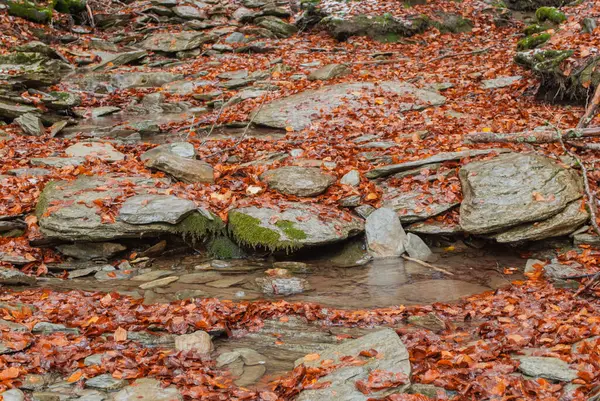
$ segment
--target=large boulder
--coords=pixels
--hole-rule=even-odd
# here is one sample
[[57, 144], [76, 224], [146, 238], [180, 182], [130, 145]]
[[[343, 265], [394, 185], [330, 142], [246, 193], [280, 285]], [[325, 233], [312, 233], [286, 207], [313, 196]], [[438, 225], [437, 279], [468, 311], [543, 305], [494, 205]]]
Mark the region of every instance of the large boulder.
[[[112, 221], [106, 217], [106, 212], [102, 206], [116, 203], [125, 196], [146, 195], [156, 192], [156, 188], [166, 184], [164, 180], [151, 179], [139, 177], [117, 177], [105, 176], [99, 177], [81, 177], [74, 181], [61, 181], [48, 183], [39, 197], [36, 212], [42, 233], [49, 239], [68, 241], [108, 241], [120, 238], [138, 238], [142, 236], [156, 236], [161, 234], [170, 233], [199, 238], [223, 229], [223, 223], [218, 216], [206, 211], [193, 211], [176, 224], [164, 223], [132, 224], [116, 219]], [[179, 202], [177, 197], [174, 201]]]
[[350, 108], [360, 106], [359, 101], [366, 91], [375, 91], [379, 90], [411, 99], [411, 101], [402, 104], [398, 109], [390, 110], [390, 114], [410, 110], [420, 110], [428, 107], [440, 105], [445, 102], [445, 98], [436, 92], [420, 89], [408, 83], [389, 81], [384, 81], [378, 83], [362, 82], [346, 83], [323, 87], [315, 90], [309, 90], [287, 97], [278, 99], [264, 106], [255, 113], [254, 123], [270, 127], [283, 129], [287, 127], [291, 127], [296, 130], [300, 130], [310, 125], [313, 119], [317, 118], [321, 113], [326, 114], [343, 105]]
[[172, 53], [183, 51], [193, 50], [201, 46], [202, 44], [213, 41], [215, 38], [212, 36], [196, 32], [184, 31], [177, 33], [156, 33], [151, 35], [141, 43], [141, 47], [146, 50], [153, 51], [158, 51]]
[[323, 19], [319, 25], [327, 31], [332, 36], [338, 40], [343, 41], [353, 36], [367, 36], [378, 41], [385, 42], [396, 42], [402, 37], [408, 37], [425, 31], [429, 25], [428, 19], [420, 15], [399, 19], [390, 15], [378, 16], [356, 15], [349, 17], [332, 16]]
[[[339, 345], [333, 346], [316, 354], [310, 354], [296, 361], [296, 365], [303, 364], [308, 367], [317, 368], [328, 362], [335, 364], [342, 363], [346, 357], [350, 357], [362, 360], [363, 364], [350, 364], [334, 370], [318, 380], [317, 384], [331, 383], [315, 390], [305, 390], [298, 396], [298, 401], [339, 400], [350, 401], [364, 401], [383, 398], [390, 394], [402, 392], [410, 385], [411, 366], [407, 349], [393, 329], [386, 328], [352, 340], [348, 340]], [[371, 376], [378, 372], [388, 375], [393, 384], [383, 389], [366, 389], [367, 394], [360, 391], [369, 380]], [[361, 356], [362, 352], [367, 352], [368, 356]]]
[[319, 195], [326, 191], [329, 186], [333, 184], [336, 180], [334, 176], [322, 172], [320, 168], [291, 166], [285, 166], [279, 168], [267, 171], [261, 175], [261, 179], [267, 183], [269, 187], [274, 189], [281, 193], [303, 197], [310, 197]]
[[549, 158], [535, 154], [510, 153], [497, 156], [493, 159], [470, 163], [460, 169], [459, 176], [462, 186], [464, 198], [460, 208], [460, 225], [467, 233], [484, 234], [499, 232], [518, 225], [545, 220], [558, 214], [565, 209], [568, 204], [582, 197], [582, 189], [581, 178], [572, 170], [561, 166]]
[[284, 202], [278, 207], [259, 207], [253, 206], [234, 209], [229, 212], [229, 230], [237, 242], [254, 247], [263, 247], [273, 251], [282, 249], [291, 250], [309, 246], [323, 245], [344, 240], [363, 231], [364, 227], [363, 221], [359, 218], [334, 208], [322, 207], [294, 202]]
[[367, 217], [365, 227], [368, 250], [369, 254], [376, 258], [399, 257], [405, 252], [404, 244], [406, 239], [406, 234], [399, 219], [394, 210], [387, 208], [380, 208], [373, 212]]

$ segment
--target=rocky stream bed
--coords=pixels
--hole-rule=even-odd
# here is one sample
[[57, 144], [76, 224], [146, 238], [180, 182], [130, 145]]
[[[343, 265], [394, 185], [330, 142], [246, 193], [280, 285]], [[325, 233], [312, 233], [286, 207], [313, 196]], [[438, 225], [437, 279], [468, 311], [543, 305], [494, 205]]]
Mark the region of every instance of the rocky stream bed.
[[595, 285], [600, 258], [596, 215], [598, 130], [594, 124], [600, 40], [600, 3], [590, 0], [568, 3], [554, 0], [500, 1], [175, 0], [125, 1], [67, 0], [0, 0], [0, 396], [6, 401], [337, 400], [341, 401], [512, 400], [597, 401], [600, 396], [600, 303]]

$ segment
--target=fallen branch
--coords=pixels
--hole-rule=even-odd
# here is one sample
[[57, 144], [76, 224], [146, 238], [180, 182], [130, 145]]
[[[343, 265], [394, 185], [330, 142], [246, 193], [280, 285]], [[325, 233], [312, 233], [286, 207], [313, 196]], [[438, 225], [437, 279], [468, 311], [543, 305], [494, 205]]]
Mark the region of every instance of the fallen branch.
[[452, 53], [436, 57], [426, 62], [425, 64], [427, 64], [444, 59], [449, 58], [453, 58], [471, 55], [478, 54], [486, 52], [494, 46], [489, 46], [481, 49], [477, 49], [469, 52], [457, 53]]
[[[549, 143], [558, 142], [559, 138], [554, 129], [545, 129], [543, 130], [526, 131], [514, 133], [503, 133], [483, 132], [469, 133], [464, 136], [463, 141], [467, 143]], [[588, 137], [600, 137], [600, 127], [590, 127], [592, 128], [572, 129], [566, 130], [562, 135], [561, 140], [578, 139]]]
[[584, 185], [585, 193], [586, 191], [587, 198], [586, 202], [591, 216], [590, 218], [590, 222], [596, 233], [596, 234], [600, 236], [600, 228], [597, 222], [596, 202], [595, 197], [592, 192], [589, 184], [588, 171], [581, 159], [575, 153], [571, 151], [567, 148], [563, 139], [563, 133], [557, 128], [555, 128], [556, 136], [560, 143], [565, 153], [574, 158], [582, 169]]
[[586, 109], [584, 114], [578, 123], [577, 128], [584, 128], [588, 126], [596, 115], [596, 111], [600, 103], [600, 85], [597, 85], [591, 102]]
[[86, 3], [86, 8], [88, 15], [90, 19], [90, 26], [93, 28], [95, 28], [95, 21], [94, 19], [92, 10], [89, 4], [90, 3]]
[[578, 290], [574, 295], [574, 297], [576, 297], [585, 292], [593, 286], [594, 286], [596, 282], [600, 279], [600, 272], [599, 272], [595, 274], [586, 285]]
[[600, 150], [600, 143], [582, 143], [570, 142], [571, 141], [567, 142], [568, 145], [579, 149], [592, 150], [596, 150], [596, 151]]
[[414, 258], [409, 257], [405, 255], [400, 256], [405, 260], [409, 261], [414, 262], [428, 268], [430, 268], [436, 271], [441, 272], [447, 275], [454, 276], [454, 274], [444, 269], [425, 262], [419, 260]]

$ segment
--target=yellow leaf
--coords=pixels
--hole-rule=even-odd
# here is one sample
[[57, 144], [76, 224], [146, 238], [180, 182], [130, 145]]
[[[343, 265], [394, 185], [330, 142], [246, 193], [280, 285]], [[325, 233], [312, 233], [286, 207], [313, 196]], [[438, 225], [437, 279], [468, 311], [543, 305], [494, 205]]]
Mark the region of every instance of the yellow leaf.
[[370, 193], [366, 196], [366, 200], [374, 200], [378, 198], [377, 194], [372, 192]]
[[287, 132], [293, 132], [294, 130], [294, 128], [290, 126], [286, 126], [285, 129]]
[[81, 370], [79, 370], [75, 372], [67, 379], [67, 382], [72, 383], [77, 382], [82, 377], [83, 373]]
[[320, 355], [317, 353], [313, 353], [306, 355], [304, 358], [304, 360], [308, 362], [313, 361], [314, 361], [320, 358]]
[[487, 127], [486, 127], [481, 130], [484, 132], [490, 132], [492, 131], [491, 128]]

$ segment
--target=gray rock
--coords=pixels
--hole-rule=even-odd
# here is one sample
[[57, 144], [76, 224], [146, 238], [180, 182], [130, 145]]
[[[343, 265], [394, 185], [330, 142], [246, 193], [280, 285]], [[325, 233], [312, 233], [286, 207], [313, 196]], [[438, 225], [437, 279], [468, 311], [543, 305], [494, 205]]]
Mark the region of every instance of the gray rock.
[[429, 248], [421, 238], [416, 235], [412, 233], [407, 233], [404, 243], [404, 247], [409, 256], [412, 258], [426, 262], [436, 260], [434, 255]]
[[103, 374], [92, 378], [85, 381], [85, 385], [88, 387], [101, 390], [109, 391], [113, 391], [118, 390], [126, 386], [127, 382], [126, 380], [118, 379], [113, 378], [111, 374]]
[[70, 157], [77, 157], [81, 158], [90, 157], [97, 158], [109, 162], [121, 161], [125, 158], [124, 154], [118, 151], [109, 143], [95, 142], [79, 142], [65, 149], [65, 153]]
[[245, 35], [239, 32], [233, 32], [225, 38], [224, 42], [227, 43], [231, 44], [244, 43], [248, 41], [245, 36]]
[[109, 259], [121, 252], [125, 251], [127, 248], [121, 244], [106, 242], [94, 242], [90, 243], [79, 243], [57, 246], [57, 249], [63, 254], [81, 260]]
[[1, 393], [1, 395], [3, 397], [3, 401], [24, 401], [25, 399], [25, 394], [20, 390], [16, 388], [5, 391]]
[[419, 89], [412, 85], [407, 83], [391, 81], [381, 81], [377, 85], [367, 82], [344, 83], [320, 88], [315, 90], [311, 90], [276, 100], [263, 106], [260, 110], [257, 110], [254, 119], [255, 124], [284, 129], [289, 126], [296, 130], [300, 130], [309, 126], [314, 119], [318, 118], [321, 112], [326, 114], [342, 105], [350, 108], [357, 107], [362, 107], [359, 101], [364, 92], [373, 91], [378, 89], [404, 97], [412, 96], [415, 100], [401, 105], [399, 111], [420, 110], [428, 107], [442, 105], [446, 99], [437, 92]]
[[[73, 181], [63, 181], [47, 183], [38, 200], [37, 210], [40, 228], [42, 232], [47, 238], [68, 241], [85, 241], [96, 242], [109, 241], [119, 238], [138, 238], [142, 236], [156, 236], [167, 233], [190, 235], [200, 238], [209, 233], [221, 230], [223, 224], [217, 216], [210, 213], [194, 212], [177, 225], [159, 223], [139, 225], [129, 224], [119, 220], [112, 223], [105, 223], [93, 202], [99, 198], [114, 200], [125, 195], [125, 191], [133, 190], [139, 195], [145, 195], [159, 184], [165, 184], [165, 180], [150, 179], [141, 177], [113, 177], [109, 175], [98, 177], [81, 177]], [[51, 206], [51, 211], [46, 213]], [[102, 187], [102, 191], [97, 190]]]
[[160, 145], [154, 148], [143, 153], [139, 158], [143, 161], [157, 156], [163, 152], [172, 153], [184, 158], [190, 159], [194, 159], [196, 156], [196, 152], [194, 147], [191, 143], [187, 142], [175, 142], [172, 143]]
[[213, 168], [207, 163], [203, 161], [192, 159], [187, 159], [170, 152], [161, 152], [150, 156], [145, 162], [146, 167], [162, 171], [185, 183], [210, 183], [214, 182]]
[[68, 272], [68, 278], [71, 279], [88, 276], [88, 275], [95, 274], [102, 270], [106, 266], [99, 265], [95, 265], [97, 266], [87, 267], [89, 268], [78, 269], [72, 270]]
[[433, 156], [413, 161], [390, 165], [385, 166], [374, 169], [366, 173], [367, 178], [373, 179], [387, 176], [401, 172], [414, 169], [417, 167], [425, 166], [431, 164], [439, 163], [448, 161], [459, 160], [464, 158], [490, 154], [491, 153], [505, 153], [510, 151], [506, 149], [497, 149], [472, 150], [468, 150], [453, 152], [445, 152], [439, 153]]
[[186, 31], [176, 33], [155, 33], [150, 35], [146, 40], [141, 43], [142, 48], [152, 51], [159, 51], [171, 53], [196, 49], [203, 44], [214, 40], [214, 37], [202, 33]]
[[36, 136], [40, 136], [45, 133], [45, 129], [39, 116], [37, 113], [27, 113], [21, 115], [14, 120], [17, 124], [23, 131], [27, 135]]
[[168, 285], [178, 280], [180, 278], [177, 276], [168, 276], [144, 283], [139, 286], [139, 288], [146, 290], [146, 289], [150, 289], [163, 287]]
[[351, 69], [347, 65], [341, 64], [329, 64], [321, 68], [310, 73], [307, 79], [311, 81], [320, 80], [327, 80], [347, 75], [351, 73]]
[[365, 219], [374, 211], [376, 210], [373, 206], [369, 205], [363, 205], [359, 206], [354, 209], [357, 214], [361, 217]]
[[90, 74], [86, 75], [80, 80], [75, 83], [83, 90], [92, 91], [97, 91], [101, 90], [111, 92], [117, 89], [146, 88], [155, 87], [161, 87], [168, 83], [183, 79], [185, 77], [181, 74], [176, 74], [168, 72], [124, 72], [122, 73], [115, 73], [111, 74], [103, 73]]
[[123, 280], [126, 280], [130, 278], [134, 275], [133, 271], [108, 270], [107, 270], [102, 270], [97, 272], [94, 276], [95, 279], [99, 281]]
[[319, 195], [326, 191], [328, 187], [335, 183], [335, 177], [322, 172], [320, 168], [289, 166], [285, 166], [276, 169], [267, 171], [261, 175], [261, 179], [267, 183], [269, 187], [285, 194], [303, 197], [310, 197]]
[[[313, 205], [291, 202], [284, 202], [280, 208], [262, 207], [251, 206], [229, 210], [229, 229], [235, 239], [240, 243], [252, 246], [261, 246], [271, 250], [284, 249], [294, 249], [309, 246], [322, 245], [341, 241], [362, 232], [364, 228], [364, 224], [362, 220], [337, 209], [329, 207], [322, 207], [318, 208]], [[328, 213], [329, 218], [323, 219], [319, 217], [319, 213]]]
[[240, 7], [232, 14], [232, 18], [238, 21], [243, 23], [251, 21], [259, 14], [247, 8], [243, 7]]
[[95, 70], [100, 70], [104, 69], [106, 70], [118, 67], [119, 66], [128, 64], [141, 59], [147, 56], [149, 54], [144, 50], [133, 50], [135, 51], [124, 52], [116, 54], [106, 58], [99, 64], [92, 69]]
[[404, 231], [401, 223], [397, 215], [392, 209], [386, 208], [380, 208], [371, 213], [366, 219], [365, 228], [368, 251], [370, 255], [376, 258], [398, 257], [403, 254], [405, 250], [404, 245], [407, 237]]
[[218, 280], [208, 282], [204, 285], [211, 287], [216, 288], [228, 288], [242, 283], [246, 281], [246, 277], [241, 276], [234, 276], [232, 277], [228, 277], [222, 278]]
[[40, 53], [32, 52], [15, 52], [4, 55], [0, 55], [0, 81], [5, 81], [10, 86], [16, 87], [21, 86], [32, 88], [47, 87], [59, 83], [62, 78], [66, 73], [70, 72], [72, 68], [69, 64]]
[[104, 116], [118, 112], [121, 110], [119, 107], [109, 106], [101, 106], [103, 107], [99, 107], [93, 108], [91, 113], [92, 117], [93, 118], [97, 118], [103, 116]]
[[53, 110], [69, 110], [81, 104], [81, 97], [73, 93], [65, 92], [59, 92], [53, 91], [48, 94], [48, 96], [41, 99], [45, 106]]
[[0, 262], [9, 263], [9, 264], [18, 265], [25, 265], [32, 262], [36, 260], [36, 259], [27, 258], [27, 257], [16, 254], [7, 253], [3, 252], [0, 252]]
[[577, 245], [590, 245], [596, 247], [600, 247], [600, 237], [596, 235], [592, 234], [584, 233], [578, 233], [580, 234], [576, 234], [573, 236], [574, 244]]
[[428, 220], [426, 221], [414, 223], [407, 227], [406, 230], [413, 233], [421, 235], [455, 235], [463, 233], [463, 231], [459, 224], [453, 223], [447, 223], [443, 221], [430, 221]]
[[262, 277], [254, 279], [262, 292], [268, 295], [290, 295], [302, 293], [310, 289], [310, 285], [306, 279], [295, 277]]
[[568, 363], [558, 358], [548, 357], [520, 356], [516, 359], [520, 360], [519, 371], [526, 375], [537, 378], [541, 377], [546, 379], [566, 382], [570, 382], [578, 377], [577, 370], [570, 368]]
[[431, 312], [425, 315], [415, 315], [407, 317], [407, 323], [417, 326], [425, 328], [434, 332], [438, 332], [445, 329], [446, 325], [444, 321], [437, 316], [436, 314]]
[[559, 213], [570, 203], [582, 197], [582, 186], [580, 177], [573, 171], [562, 167], [547, 157], [535, 154], [526, 154], [512, 153], [500, 155], [490, 160], [471, 163], [461, 168], [459, 175], [462, 186], [464, 198], [460, 208], [460, 225], [467, 232], [475, 234], [484, 234], [502, 230], [522, 224], [545, 220]]
[[[385, 182], [380, 185], [383, 191], [382, 202], [383, 206], [391, 209], [396, 212], [402, 223], [411, 223], [417, 221], [426, 219], [438, 215], [455, 207], [459, 204], [458, 200], [449, 200], [444, 192], [434, 187], [427, 188], [428, 193], [424, 193], [420, 188], [410, 191], [402, 190], [401, 188], [392, 186]], [[433, 202], [429, 203], [429, 198], [433, 198]]]
[[254, 19], [255, 24], [270, 31], [274, 34], [279, 38], [286, 38], [291, 36], [298, 32], [298, 28], [294, 25], [288, 23], [274, 16], [265, 16]]
[[32, 332], [35, 333], [40, 333], [45, 335], [58, 332], [70, 334], [79, 334], [79, 330], [76, 328], [69, 328], [64, 325], [60, 324], [56, 324], [47, 322], [39, 322], [34, 325]]
[[508, 76], [504, 77], [499, 77], [494, 79], [484, 80], [481, 82], [484, 89], [496, 89], [505, 87], [510, 86], [514, 83], [522, 79], [522, 76]]
[[173, 195], [159, 195], [149, 194], [147, 195], [139, 195], [128, 198], [123, 204], [119, 211], [118, 219], [129, 224], [142, 224], [163, 223], [176, 224], [180, 222], [191, 213], [198, 209], [194, 202], [186, 199], [179, 198]]
[[205, 354], [210, 353], [213, 349], [213, 343], [212, 345], [211, 337], [207, 332], [199, 330], [193, 333], [189, 334], [180, 335], [175, 337], [175, 348], [179, 351], [193, 351], [201, 354]]
[[29, 332], [29, 330], [27, 326], [17, 323], [11, 321], [3, 320], [5, 319], [0, 319], [0, 329], [7, 330], [14, 332]]
[[344, 185], [349, 185], [355, 187], [359, 185], [360, 183], [360, 173], [356, 170], [352, 170], [347, 173], [340, 179], [340, 183]]
[[19, 177], [42, 177], [48, 175], [52, 173], [50, 170], [41, 168], [20, 168], [16, 169], [8, 170], [6, 174]]
[[191, 6], [181, 5], [172, 8], [172, 11], [179, 17], [186, 19], [195, 20], [199, 20], [204, 19], [208, 16], [203, 11], [195, 7]]
[[255, 366], [245, 366], [243, 370], [243, 374], [236, 380], [234, 382], [237, 386], [244, 387], [248, 386], [257, 382], [261, 378], [262, 378], [266, 371], [266, 367], [262, 365], [257, 365]]
[[[321, 389], [302, 391], [298, 397], [298, 401], [337, 400], [352, 401], [365, 401], [372, 398], [381, 398], [393, 392], [403, 391], [409, 385], [411, 369], [408, 351], [396, 333], [393, 329], [383, 329], [352, 340], [348, 340], [339, 345], [334, 346], [319, 353], [319, 358], [302, 358], [296, 361], [297, 366], [301, 363], [309, 367], [318, 367], [326, 360], [333, 360], [334, 364], [339, 362], [345, 355], [358, 358], [361, 351], [374, 349], [378, 354], [379, 358], [365, 358], [365, 365], [355, 366], [348, 366], [337, 369], [319, 379], [317, 383], [331, 382], [331, 385]], [[376, 370], [380, 370], [393, 373], [406, 375], [406, 384], [395, 388], [378, 391], [368, 394], [364, 394], [358, 390], [356, 383], [360, 380], [367, 380], [370, 373]]]
[[14, 119], [26, 114], [39, 113], [38, 109], [34, 107], [25, 105], [9, 103], [5, 101], [0, 101], [0, 117]]
[[413, 383], [407, 391], [408, 394], [418, 394], [423, 395], [429, 398], [434, 399], [438, 398], [440, 394], [449, 398], [450, 394], [442, 387], [438, 387], [434, 385], [430, 384]]
[[143, 379], [138, 379], [130, 386], [128, 386], [116, 393], [113, 397], [113, 401], [183, 401], [183, 398], [175, 386], [162, 387], [160, 381], [150, 378], [141, 378]]
[[0, 284], [7, 285], [31, 285], [35, 284], [36, 280], [34, 277], [25, 274], [18, 270], [2, 267], [0, 267]]
[[30, 159], [30, 163], [35, 166], [49, 167], [56, 168], [61, 168], [73, 166], [78, 166], [84, 163], [85, 159], [78, 157], [45, 157], [43, 158], [34, 158]]
[[567, 235], [571, 233], [584, 224], [589, 220], [589, 214], [582, 204], [582, 201], [578, 200], [571, 203], [563, 210], [556, 215], [544, 221], [522, 225], [503, 232], [495, 236], [496, 240], [501, 243], [509, 243], [527, 240], [532, 241]]
[[133, 281], [140, 281], [144, 282], [153, 281], [165, 276], [171, 275], [174, 271], [166, 270], [153, 270], [136, 276], [131, 279]]

